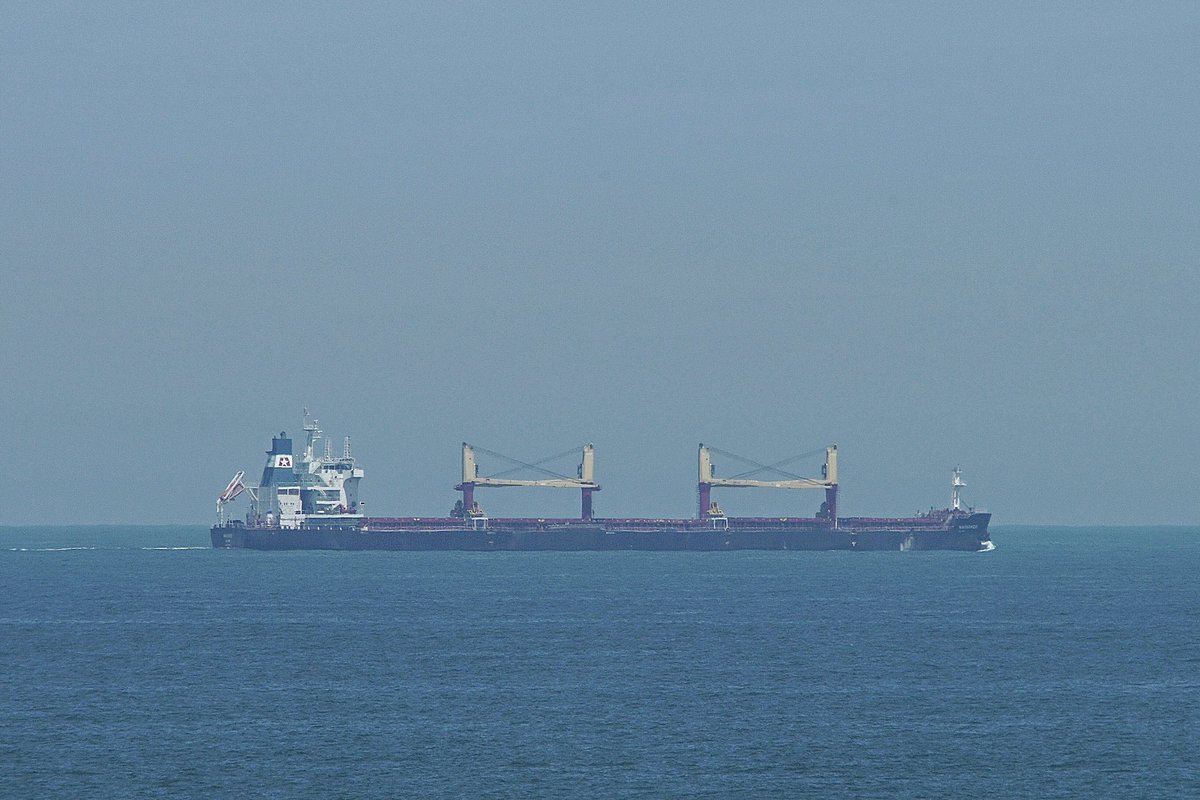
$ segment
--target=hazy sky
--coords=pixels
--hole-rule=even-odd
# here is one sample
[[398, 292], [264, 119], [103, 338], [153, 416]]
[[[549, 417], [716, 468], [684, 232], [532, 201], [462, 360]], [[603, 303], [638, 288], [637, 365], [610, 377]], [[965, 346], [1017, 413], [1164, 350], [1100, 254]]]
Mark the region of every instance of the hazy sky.
[[[1192, 3], [377, 4], [5, 3], [0, 34], [0, 429], [7, 456], [0, 486], [0, 523], [209, 522], [215, 497], [238, 467], [257, 479], [272, 432], [297, 432], [304, 404], [337, 439], [348, 434], [367, 472], [362, 494], [372, 515], [443, 515], [454, 502], [461, 440], [530, 460], [590, 440], [597, 445], [598, 515], [693, 514], [697, 442], [771, 461], [838, 442], [843, 514], [904, 514], [948, 502], [950, 469], [964, 466], [968, 501], [993, 511], [996, 523], [1194, 523], [1200, 520], [1200, 321], [1200, 5]], [[513, 489], [478, 493], [491, 514], [575, 514], [578, 493]], [[718, 490], [714, 496], [731, 513], [812, 514], [819, 494]], [[741, 468], [718, 457], [721, 475]], [[816, 475], [818, 458], [795, 468]]]

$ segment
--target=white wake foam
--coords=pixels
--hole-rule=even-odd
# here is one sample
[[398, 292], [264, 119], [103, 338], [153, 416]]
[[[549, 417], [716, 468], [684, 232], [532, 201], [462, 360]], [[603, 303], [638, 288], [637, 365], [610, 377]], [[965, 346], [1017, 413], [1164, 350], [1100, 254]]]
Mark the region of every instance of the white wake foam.
[[73, 546], [71, 547], [39, 548], [10, 548], [10, 552], [55, 552], [81, 550], [95, 550], [99, 548], [88, 546]]

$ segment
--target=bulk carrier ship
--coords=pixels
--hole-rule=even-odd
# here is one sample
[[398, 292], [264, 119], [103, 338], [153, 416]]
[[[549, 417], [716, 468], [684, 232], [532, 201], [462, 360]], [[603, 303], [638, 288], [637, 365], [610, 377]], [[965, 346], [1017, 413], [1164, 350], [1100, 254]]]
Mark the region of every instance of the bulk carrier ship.
[[[479, 475], [474, 446], [462, 444], [461, 498], [448, 518], [367, 517], [358, 498], [358, 485], [365, 473], [352, 456], [348, 438], [335, 458], [330, 441], [305, 413], [305, 445], [302, 453], [293, 453], [293, 441], [284, 431], [273, 438], [259, 485], [246, 485], [243, 470], [237, 473], [217, 500], [217, 523], [211, 530], [212, 547], [266, 550], [337, 550], [594, 551], [609, 550], [708, 551], [731, 550], [990, 550], [989, 513], [961, 506], [961, 471], [954, 469], [950, 507], [907, 518], [838, 517], [837, 446], [826, 447], [821, 479], [805, 478], [780, 469], [790, 460], [767, 466], [745, 459], [759, 468], [732, 478], [716, 478], [711, 453], [726, 453], [701, 444], [698, 451], [698, 513], [694, 519], [608, 518], [593, 516], [592, 494], [602, 488], [595, 482], [594, 447], [584, 444], [576, 477], [554, 474], [535, 463], [513, 462], [552, 476], [538, 481]], [[484, 487], [547, 487], [579, 490], [582, 498], [580, 518], [489, 518], [475, 499], [475, 489]], [[713, 488], [764, 488], [824, 491], [824, 499], [815, 517], [728, 517], [711, 497]], [[226, 506], [244, 492], [251, 500], [244, 520], [226, 518]], [[756, 480], [748, 476], [766, 470], [781, 475], [781, 480]], [[316, 453], [316, 442], [324, 441], [323, 456]]]

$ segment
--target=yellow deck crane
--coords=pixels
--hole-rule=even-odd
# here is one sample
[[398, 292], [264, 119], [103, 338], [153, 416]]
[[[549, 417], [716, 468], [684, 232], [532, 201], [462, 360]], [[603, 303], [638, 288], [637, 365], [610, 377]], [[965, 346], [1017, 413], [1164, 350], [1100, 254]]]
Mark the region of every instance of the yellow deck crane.
[[711, 454], [716, 449], [700, 443], [698, 458], [699, 519], [711, 521], [715, 527], [728, 526], [727, 518], [716, 503], [711, 500], [711, 490], [714, 486], [734, 488], [817, 489], [825, 489], [826, 499], [819, 516], [830, 520], [835, 528], [837, 524], [836, 502], [838, 481], [837, 468], [837, 445], [825, 447], [825, 459], [821, 479], [804, 478], [785, 473], [779, 468], [799, 456], [771, 465], [764, 465], [733, 454], [726, 454], [755, 465], [759, 468], [747, 474], [764, 470], [769, 470], [788, 476], [782, 480], [755, 480], [742, 477], [722, 478], [715, 477]]
[[462, 482], [454, 488], [463, 493], [462, 504], [466, 519], [476, 528], [486, 528], [488, 518], [474, 499], [475, 487], [533, 487], [579, 489], [582, 496], [581, 520], [592, 520], [592, 493], [602, 488], [594, 481], [594, 446], [590, 443], [583, 445], [577, 478], [571, 478], [543, 469], [540, 465], [564, 456], [573, 450], [529, 464], [479, 447], [480, 451], [515, 463], [521, 467], [537, 470], [553, 477], [535, 480], [510, 478], [499, 476], [488, 477], [479, 475], [475, 455], [475, 447], [465, 442], [462, 445]]

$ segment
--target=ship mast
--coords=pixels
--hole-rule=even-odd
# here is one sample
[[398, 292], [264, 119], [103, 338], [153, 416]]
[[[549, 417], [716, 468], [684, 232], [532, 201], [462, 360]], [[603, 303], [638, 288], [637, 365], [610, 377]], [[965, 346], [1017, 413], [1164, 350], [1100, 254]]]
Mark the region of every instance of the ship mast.
[[303, 411], [304, 419], [303, 429], [306, 434], [306, 444], [304, 453], [305, 465], [307, 470], [314, 460], [314, 448], [315, 440], [322, 438], [319, 426], [318, 421], [310, 416], [306, 406]]
[[960, 489], [966, 485], [961, 476], [961, 469], [957, 465], [953, 472], [951, 508], [952, 512], [961, 510], [960, 495]]

